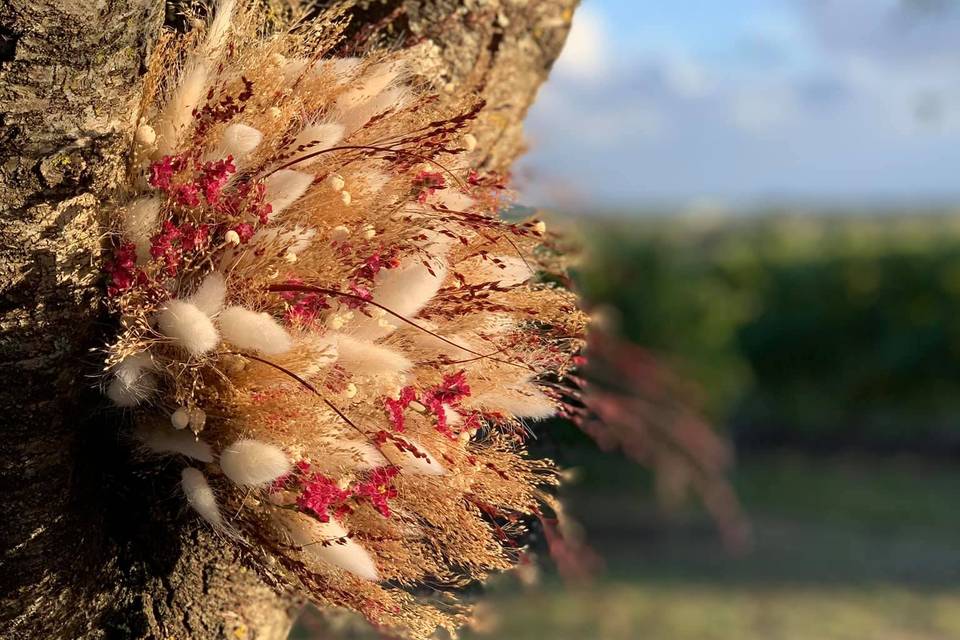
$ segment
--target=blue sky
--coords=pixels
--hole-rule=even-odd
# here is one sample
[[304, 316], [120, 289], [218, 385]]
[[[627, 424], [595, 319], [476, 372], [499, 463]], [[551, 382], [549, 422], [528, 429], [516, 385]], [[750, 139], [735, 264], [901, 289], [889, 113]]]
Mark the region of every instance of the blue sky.
[[960, 3], [949, 0], [712, 0], [582, 0], [567, 46], [529, 115], [527, 129], [532, 148], [517, 172], [524, 200], [529, 204], [601, 209], [661, 204], [711, 208], [763, 203], [874, 204], [960, 202]]

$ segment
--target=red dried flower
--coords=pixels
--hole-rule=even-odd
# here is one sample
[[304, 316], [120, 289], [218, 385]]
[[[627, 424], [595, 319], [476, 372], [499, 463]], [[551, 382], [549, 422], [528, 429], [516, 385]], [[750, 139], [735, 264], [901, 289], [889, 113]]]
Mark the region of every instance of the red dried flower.
[[374, 253], [366, 259], [358, 271], [359, 276], [372, 280], [377, 275], [383, 266], [379, 251]]
[[320, 522], [329, 522], [331, 515], [338, 516], [350, 511], [346, 503], [351, 497], [351, 493], [339, 488], [334, 480], [317, 472], [305, 482], [301, 493], [297, 499], [297, 504], [302, 510], [313, 513]]
[[391, 425], [396, 432], [401, 432], [405, 431], [404, 411], [416, 397], [416, 392], [412, 386], [406, 386], [401, 391], [398, 399], [386, 398], [384, 402]]
[[397, 489], [393, 486], [392, 481], [398, 474], [399, 470], [395, 467], [391, 466], [374, 469], [367, 480], [352, 487], [354, 497], [358, 499], [366, 499], [385, 518], [391, 517], [391, 511], [388, 501], [398, 495]]
[[238, 234], [241, 244], [245, 244], [251, 239], [254, 234], [254, 229], [252, 225], [248, 223], [239, 223], [232, 229]]
[[177, 186], [170, 191], [171, 195], [178, 204], [188, 207], [194, 207], [198, 206], [200, 202], [197, 187], [192, 183], [185, 183]]
[[426, 391], [421, 402], [435, 415], [437, 421], [436, 429], [451, 438], [455, 437], [447, 422], [445, 405], [454, 406], [458, 405], [463, 398], [470, 395], [471, 391], [465, 377], [465, 371], [461, 370], [457, 373], [444, 376], [440, 384]]
[[193, 251], [201, 248], [206, 245], [209, 237], [209, 227], [206, 225], [199, 225], [196, 227], [189, 223], [183, 223], [180, 228], [180, 240], [183, 250], [188, 251]]
[[150, 253], [153, 258], [164, 258], [166, 274], [172, 276], [177, 273], [178, 265], [182, 256], [182, 252], [178, 242], [180, 235], [180, 231], [173, 223], [169, 221], [164, 221], [161, 231], [151, 238], [151, 242]]
[[150, 175], [148, 182], [154, 187], [166, 191], [171, 188], [173, 176], [178, 173], [185, 167], [186, 163], [184, 159], [178, 156], [171, 156], [167, 155], [150, 165]]
[[126, 242], [116, 248], [112, 259], [106, 263], [106, 270], [109, 277], [108, 295], [112, 297], [130, 288], [136, 280], [136, 249], [134, 243]]
[[323, 310], [331, 308], [326, 297], [316, 293], [306, 293], [302, 295], [290, 306], [285, 314], [285, 320], [290, 324], [308, 325], [314, 322]]
[[422, 204], [425, 203], [427, 198], [438, 190], [442, 190], [446, 187], [444, 174], [438, 172], [422, 171], [415, 176], [413, 183], [415, 187], [420, 187], [420, 192], [417, 198], [418, 202]]
[[206, 162], [201, 169], [201, 174], [197, 182], [204, 194], [205, 199], [209, 204], [214, 205], [219, 201], [221, 191], [229, 179], [229, 176], [236, 171], [232, 155], [229, 155], [224, 159]]

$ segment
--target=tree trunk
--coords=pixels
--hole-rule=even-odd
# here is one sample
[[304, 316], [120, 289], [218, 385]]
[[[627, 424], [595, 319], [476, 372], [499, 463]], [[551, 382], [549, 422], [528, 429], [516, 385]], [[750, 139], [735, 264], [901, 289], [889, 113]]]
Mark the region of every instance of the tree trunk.
[[[0, 570], [0, 638], [285, 638], [300, 602], [292, 595], [278, 595], [182, 507], [173, 471], [134, 463], [122, 419], [101, 400], [95, 383], [102, 355], [94, 350], [110, 339], [111, 326], [99, 303], [102, 206], [122, 177], [144, 61], [165, 17], [165, 4], [154, 0], [9, 0], [0, 11], [0, 206], [4, 226], [0, 248], [0, 362], [0, 406], [4, 411], [0, 459], [0, 538], [4, 546]], [[355, 25], [374, 25], [427, 52], [446, 91], [479, 85], [489, 104], [477, 132], [490, 170], [506, 170], [521, 148], [520, 121], [563, 43], [576, 0], [388, 0], [359, 3]]]

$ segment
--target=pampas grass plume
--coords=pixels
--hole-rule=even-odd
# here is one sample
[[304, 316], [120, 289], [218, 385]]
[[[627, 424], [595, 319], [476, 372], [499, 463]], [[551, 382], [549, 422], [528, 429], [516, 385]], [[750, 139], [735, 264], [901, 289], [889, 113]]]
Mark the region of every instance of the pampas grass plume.
[[314, 459], [311, 464], [316, 470], [328, 473], [335, 473], [344, 468], [356, 471], [367, 471], [385, 466], [389, 464], [388, 460], [383, 456], [377, 448], [370, 443], [356, 440], [331, 440], [327, 445], [328, 449], [322, 458]]
[[236, 4], [235, 0], [221, 0], [218, 5], [214, 17], [207, 31], [205, 44], [208, 54], [212, 57], [217, 55], [223, 47], [230, 29], [232, 16]]
[[442, 464], [435, 459], [423, 445], [409, 437], [403, 438], [418, 451], [421, 457], [417, 457], [412, 453], [405, 451], [401, 451], [389, 442], [383, 446], [383, 452], [388, 460], [399, 467], [405, 472], [416, 475], [436, 476], [445, 475], [447, 471]]
[[533, 384], [528, 383], [514, 387], [505, 389], [494, 393], [484, 394], [474, 399], [474, 403], [489, 410], [504, 412], [519, 418], [526, 418], [536, 420], [546, 419], [556, 414], [557, 410], [556, 404]]
[[242, 486], [262, 487], [290, 471], [291, 465], [285, 453], [278, 446], [251, 439], [242, 439], [233, 443], [221, 451], [219, 463], [221, 468], [226, 476], [235, 483]]
[[[406, 259], [399, 268], [381, 271], [376, 280], [373, 295], [374, 301], [406, 319], [413, 318], [436, 294], [442, 284], [447, 272], [446, 260], [436, 259], [432, 263], [433, 275], [418, 257]], [[385, 326], [376, 319], [363, 317], [357, 320], [349, 332], [354, 336], [375, 340], [391, 333], [396, 323]]]
[[258, 129], [238, 123], [229, 125], [224, 129], [219, 150], [215, 155], [222, 158], [230, 155], [236, 160], [242, 159], [256, 148], [262, 140], [263, 135]]
[[174, 152], [183, 136], [192, 124], [193, 120], [192, 112], [200, 103], [207, 91], [207, 82], [209, 78], [209, 62], [195, 58], [188, 66], [178, 87], [165, 107], [158, 123], [158, 133], [157, 150], [159, 155], [165, 155]]
[[362, 102], [351, 108], [338, 112], [337, 118], [342, 124], [345, 130], [345, 135], [350, 135], [362, 127], [374, 117], [389, 110], [395, 111], [401, 109], [409, 102], [410, 96], [409, 92], [401, 87], [395, 87], [387, 90], [369, 100]]

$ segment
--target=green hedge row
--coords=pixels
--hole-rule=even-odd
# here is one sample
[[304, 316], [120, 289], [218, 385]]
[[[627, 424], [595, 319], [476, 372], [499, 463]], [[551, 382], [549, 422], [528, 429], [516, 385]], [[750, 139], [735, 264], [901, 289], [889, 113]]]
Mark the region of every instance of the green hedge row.
[[920, 214], [911, 216], [764, 216], [718, 221], [662, 218], [616, 223], [593, 223], [584, 230], [589, 250], [577, 277], [588, 300], [614, 308], [625, 335], [663, 355], [675, 369], [699, 386], [707, 413], [716, 421], [730, 426], [741, 444], [798, 443], [810, 446], [852, 445], [885, 448], [921, 448], [960, 445], [960, 217]]

